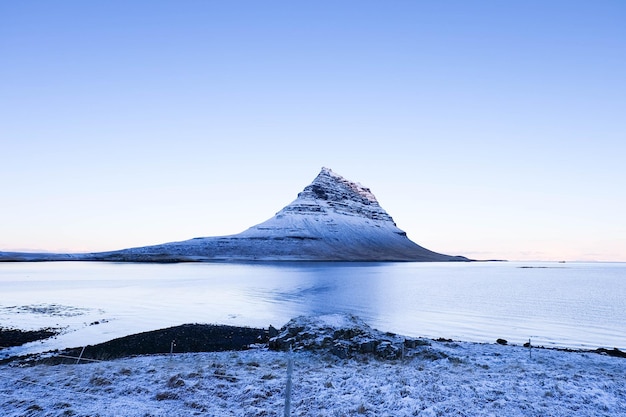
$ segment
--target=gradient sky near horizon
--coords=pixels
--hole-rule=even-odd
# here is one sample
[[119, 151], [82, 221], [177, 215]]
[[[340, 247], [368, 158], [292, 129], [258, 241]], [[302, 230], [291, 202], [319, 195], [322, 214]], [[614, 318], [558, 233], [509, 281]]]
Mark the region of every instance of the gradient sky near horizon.
[[274, 215], [314, 179], [323, 165], [370, 188], [397, 223], [416, 243], [435, 251], [481, 259], [626, 261], [626, 1], [498, 1], [62, 1], [0, 2], [0, 250], [101, 251], [209, 236], [237, 233]]

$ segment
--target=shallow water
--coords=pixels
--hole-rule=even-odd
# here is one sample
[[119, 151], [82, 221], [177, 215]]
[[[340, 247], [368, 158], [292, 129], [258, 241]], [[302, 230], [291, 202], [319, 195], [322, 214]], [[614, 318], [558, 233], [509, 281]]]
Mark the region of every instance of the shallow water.
[[493, 342], [500, 337], [518, 345], [531, 339], [534, 345], [563, 346], [581, 348], [611, 347], [626, 348], [626, 326], [623, 316], [626, 309], [626, 263], [314, 263], [250, 264], [211, 263], [207, 264], [135, 264], [60, 262], [56, 263], [0, 263], [0, 326], [24, 328], [63, 327], [66, 333], [43, 344], [38, 342], [21, 349], [31, 351], [96, 343], [132, 333], [192, 322], [279, 327], [294, 316], [346, 312], [358, 315], [374, 327], [411, 336], [440, 337], [471, 341]]

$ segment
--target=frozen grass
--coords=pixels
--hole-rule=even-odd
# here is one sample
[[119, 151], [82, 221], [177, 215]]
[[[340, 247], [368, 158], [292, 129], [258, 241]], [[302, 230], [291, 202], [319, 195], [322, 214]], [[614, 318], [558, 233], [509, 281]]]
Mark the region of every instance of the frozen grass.
[[[525, 348], [513, 346], [432, 342], [432, 346], [422, 346], [408, 351], [405, 360], [383, 361], [367, 356], [344, 360], [325, 353], [295, 352], [291, 406], [292, 416], [626, 416], [626, 388], [623, 383], [626, 360], [596, 354], [533, 350], [532, 359]], [[0, 416], [283, 416], [288, 354], [258, 349], [240, 352], [202, 353], [138, 357], [107, 362], [70, 365], [19, 367], [0, 366]]]

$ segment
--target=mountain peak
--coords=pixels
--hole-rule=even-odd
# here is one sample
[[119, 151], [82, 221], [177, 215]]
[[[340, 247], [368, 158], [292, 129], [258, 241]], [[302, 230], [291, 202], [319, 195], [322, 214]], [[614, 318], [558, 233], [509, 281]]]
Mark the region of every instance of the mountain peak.
[[369, 188], [365, 187], [359, 183], [348, 180], [333, 171], [329, 168], [323, 167], [318, 175], [311, 184], [305, 187], [303, 191], [299, 193], [297, 199], [281, 211], [281, 213], [315, 214], [332, 212], [343, 215], [358, 216], [374, 220], [379, 220], [393, 222], [392, 218], [379, 204], [376, 198]]
[[[347, 196], [345, 192], [349, 194], [353, 194], [361, 199], [370, 203], [378, 205], [378, 202], [369, 188], [363, 186], [359, 183], [348, 180], [333, 171], [329, 168], [323, 167], [320, 172], [311, 185], [305, 188], [305, 192], [309, 188], [325, 189], [326, 187], [330, 191], [331, 197], [340, 198], [344, 198]], [[345, 191], [339, 195], [336, 193], [339, 189]]]

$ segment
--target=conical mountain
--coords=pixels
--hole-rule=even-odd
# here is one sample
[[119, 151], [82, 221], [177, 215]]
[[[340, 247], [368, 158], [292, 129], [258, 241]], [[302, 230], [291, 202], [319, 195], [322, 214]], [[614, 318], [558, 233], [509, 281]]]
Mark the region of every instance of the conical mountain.
[[465, 257], [440, 254], [426, 249], [409, 240], [405, 232], [398, 228], [391, 217], [380, 205], [369, 189], [344, 178], [327, 168], [323, 168], [315, 180], [302, 191], [293, 202], [282, 209], [273, 217], [238, 234], [227, 236], [198, 238], [185, 241], [81, 256], [82, 260], [161, 262], [194, 261], [468, 261]]

